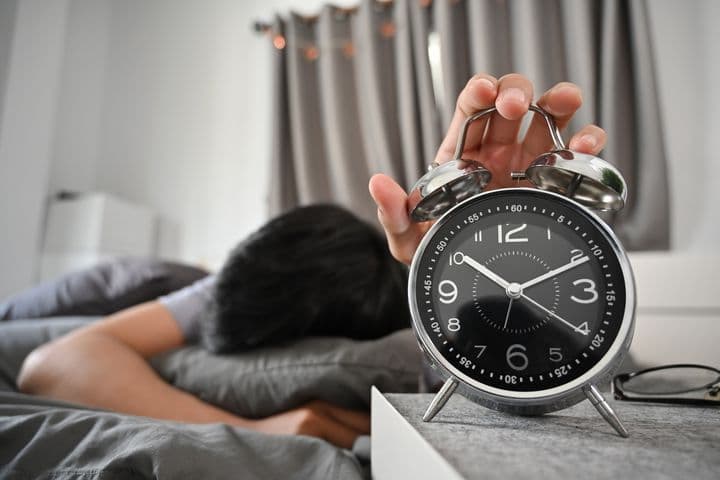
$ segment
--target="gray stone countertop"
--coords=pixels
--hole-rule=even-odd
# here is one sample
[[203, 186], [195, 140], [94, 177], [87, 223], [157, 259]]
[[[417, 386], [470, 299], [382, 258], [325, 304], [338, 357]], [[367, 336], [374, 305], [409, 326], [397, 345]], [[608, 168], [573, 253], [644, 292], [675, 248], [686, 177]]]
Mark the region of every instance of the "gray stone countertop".
[[429, 394], [389, 394], [385, 397], [405, 419], [462, 475], [468, 479], [485, 478], [587, 478], [720, 479], [720, 408], [665, 405], [614, 401], [610, 403], [630, 433], [630, 437], [623, 439], [602, 418], [587, 400], [565, 410], [542, 416], [525, 417], [506, 414], [483, 408], [456, 393], [431, 423], [423, 423], [421, 417], [433, 397]]

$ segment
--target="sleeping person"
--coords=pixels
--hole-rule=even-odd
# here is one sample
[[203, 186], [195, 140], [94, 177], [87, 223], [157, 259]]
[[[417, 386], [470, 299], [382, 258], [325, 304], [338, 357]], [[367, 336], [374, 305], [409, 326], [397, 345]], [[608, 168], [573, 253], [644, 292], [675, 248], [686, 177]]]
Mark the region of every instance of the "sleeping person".
[[[353, 411], [320, 401], [261, 419], [245, 419], [216, 407], [161, 380], [147, 361], [158, 354], [196, 341], [212, 352], [238, 351], [307, 335], [329, 335], [363, 339], [377, 338], [410, 325], [405, 289], [406, 275], [401, 263], [408, 263], [430, 223], [411, 223], [407, 211], [407, 194], [392, 178], [378, 173], [370, 180], [370, 192], [378, 207], [378, 217], [385, 231], [387, 242], [370, 226], [339, 207], [317, 206], [299, 208], [273, 219], [241, 243], [231, 254], [219, 273], [173, 294], [119, 312], [38, 348], [26, 359], [17, 382], [22, 391], [136, 415], [194, 423], [222, 423], [269, 433], [311, 435], [348, 449], [359, 435], [370, 432], [367, 412]], [[495, 104], [498, 111], [487, 120], [476, 121], [470, 128], [463, 157], [482, 162], [493, 174], [492, 189], [511, 185], [509, 172], [524, 169], [532, 159], [553, 146], [542, 120], [533, 118], [524, 138], [518, 139], [522, 120], [533, 98], [533, 84], [521, 75], [511, 74], [498, 79], [485, 74], [473, 76], [458, 97], [455, 114], [435, 159], [439, 164], [451, 158], [462, 123], [468, 115]], [[554, 116], [560, 129], [565, 127], [582, 102], [579, 87], [561, 82], [540, 96], [536, 103]], [[568, 148], [596, 155], [605, 145], [605, 132], [591, 124], [574, 135]]]
[[230, 254], [219, 272], [158, 300], [121, 311], [42, 347], [28, 357], [17, 382], [21, 390], [131, 414], [196, 423], [223, 423], [269, 433], [314, 435], [346, 448], [351, 447], [356, 437], [370, 432], [367, 412], [353, 411], [319, 401], [264, 419], [245, 419], [220, 409], [168, 384], [158, 376], [147, 361], [156, 354], [188, 344], [199, 343], [212, 353], [236, 352], [306, 336], [339, 336], [362, 340], [380, 338], [396, 330], [409, 327], [409, 314], [405, 297], [406, 272], [403, 265], [391, 257], [381, 232], [344, 209], [329, 205], [299, 207], [272, 219], [238, 245]]

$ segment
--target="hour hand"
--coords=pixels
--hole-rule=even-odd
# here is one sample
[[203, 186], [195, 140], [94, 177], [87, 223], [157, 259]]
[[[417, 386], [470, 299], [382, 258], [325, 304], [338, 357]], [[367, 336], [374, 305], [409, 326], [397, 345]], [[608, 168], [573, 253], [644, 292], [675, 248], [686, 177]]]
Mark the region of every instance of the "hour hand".
[[528, 281], [520, 285], [523, 290], [542, 282], [546, 280], [585, 263], [590, 260], [588, 256], [584, 256], [576, 260], [572, 261], [564, 265]]
[[[510, 283], [495, 273], [485, 266], [468, 256], [463, 254], [462, 252], [456, 252], [453, 257], [456, 263], [465, 263], [504, 289], [507, 289]], [[462, 257], [462, 261], [457, 257]]]

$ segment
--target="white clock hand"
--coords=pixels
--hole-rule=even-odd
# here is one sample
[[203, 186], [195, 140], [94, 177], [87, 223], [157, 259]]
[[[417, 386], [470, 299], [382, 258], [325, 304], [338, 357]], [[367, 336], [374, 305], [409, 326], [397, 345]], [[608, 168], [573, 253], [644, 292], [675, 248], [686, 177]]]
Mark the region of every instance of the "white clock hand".
[[471, 258], [464, 254], [460, 252], [456, 252], [453, 256], [459, 255], [463, 256], [462, 262], [457, 263], [464, 263], [468, 265], [498, 285], [507, 290], [510, 283], [505, 280], [483, 265]]
[[521, 284], [521, 288], [525, 289], [535, 285], [547, 279], [569, 270], [576, 267], [589, 261], [589, 256], [584, 256], [577, 260], [569, 262], [569, 263], [557, 268], [537, 277], [526, 282]]
[[[457, 252], [453, 255], [462, 255], [462, 261], [457, 263], [465, 263], [498, 285], [505, 289], [511, 299], [516, 298], [523, 298], [535, 306], [549, 315], [565, 324], [576, 332], [584, 335], [588, 335], [587, 327], [583, 328], [574, 325], [537, 302], [522, 292], [523, 286], [516, 283], [511, 284], [495, 273], [483, 265], [461, 252]], [[561, 267], [530, 281], [536, 283], [550, 276], [557, 275], [558, 271], [561, 272], [574, 267], [589, 260], [588, 256], [584, 258]], [[509, 308], [506, 317], [506, 324], [509, 317]]]
[[587, 336], [589, 332], [586, 324], [582, 324], [581, 326], [577, 326], [571, 323], [563, 318], [552, 311], [548, 309], [523, 293], [519, 295], [539, 309], [543, 311], [566, 325], [571, 328], [576, 332]]

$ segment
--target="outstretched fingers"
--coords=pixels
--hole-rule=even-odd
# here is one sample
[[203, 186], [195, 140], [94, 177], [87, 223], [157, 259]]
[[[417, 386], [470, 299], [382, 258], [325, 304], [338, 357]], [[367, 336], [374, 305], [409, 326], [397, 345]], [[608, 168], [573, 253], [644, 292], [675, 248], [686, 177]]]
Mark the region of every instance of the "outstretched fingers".
[[[562, 82], [557, 84], [542, 95], [536, 104], [554, 117], [557, 127], [561, 130], [565, 128], [574, 114], [582, 106], [582, 96], [580, 88], [576, 85], [568, 82]], [[538, 115], [534, 115], [523, 142], [523, 149], [531, 158], [553, 149], [553, 143], [544, 119]]]
[[[544, 119], [540, 115], [535, 115], [522, 142], [518, 144], [518, 134], [534, 95], [532, 83], [521, 74], [507, 74], [499, 80], [487, 74], [479, 74], [470, 79], [458, 97], [455, 112], [447, 133], [438, 150], [434, 162], [443, 163], [453, 157], [459, 136], [467, 117], [484, 109], [495, 106], [497, 111], [470, 124], [464, 144], [464, 158], [479, 160], [493, 173], [493, 180], [487, 188], [496, 188], [518, 184], [510, 178], [509, 172], [526, 168], [527, 164], [538, 155], [552, 149], [553, 144]], [[408, 210], [408, 196], [404, 189], [388, 176], [377, 174], [372, 177], [369, 184], [370, 193], [378, 206], [378, 218], [385, 231], [391, 253], [399, 261], [409, 264], [422, 238], [433, 222], [416, 223], [411, 220]], [[556, 85], [541, 96], [537, 103], [554, 117], [559, 129], [563, 129], [583, 103], [580, 88], [571, 83], [563, 82]], [[569, 148], [584, 153], [596, 154], [605, 146], [606, 136], [602, 129], [594, 125], [588, 125], [573, 136], [569, 143]]]
[[528, 79], [519, 74], [509, 74], [504, 76], [499, 80], [497, 101], [496, 101], [497, 113], [492, 115], [485, 140], [486, 143], [509, 145], [515, 144], [521, 127], [522, 119], [527, 112], [533, 97], [533, 85]]
[[571, 150], [596, 155], [604, 148], [607, 140], [607, 135], [605, 131], [596, 125], [591, 124], [584, 127], [575, 134], [571, 139], [568, 146]]
[[[454, 114], [446, 135], [439, 148], [435, 159], [436, 163], [443, 163], [452, 158], [460, 131], [467, 117], [476, 112], [494, 105], [498, 92], [497, 88], [498, 80], [488, 74], [479, 74], [472, 77], [461, 92], [458, 97]], [[475, 150], [480, 147], [488, 119], [484, 118], [476, 121], [470, 125], [464, 150]]]

